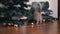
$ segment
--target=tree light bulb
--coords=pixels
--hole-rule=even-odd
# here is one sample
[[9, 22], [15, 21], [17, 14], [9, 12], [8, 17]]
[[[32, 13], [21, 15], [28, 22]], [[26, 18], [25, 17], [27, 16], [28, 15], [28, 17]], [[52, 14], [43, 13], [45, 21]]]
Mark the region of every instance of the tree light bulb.
[[30, 23], [33, 25], [35, 23]]

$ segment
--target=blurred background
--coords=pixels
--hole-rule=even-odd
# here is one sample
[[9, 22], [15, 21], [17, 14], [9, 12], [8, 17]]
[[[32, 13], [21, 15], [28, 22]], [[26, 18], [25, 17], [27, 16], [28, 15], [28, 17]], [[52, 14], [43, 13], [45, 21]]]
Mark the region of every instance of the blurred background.
[[[38, 3], [40, 3], [42, 7], [42, 12], [41, 12], [43, 17], [43, 21], [44, 19], [47, 21], [47, 20], [52, 20], [58, 18], [58, 0], [0, 0], [0, 22], [5, 22], [8, 23], [10, 22], [14, 24], [16, 20], [16, 22], [24, 22], [21, 20], [21, 17], [22, 19], [26, 19], [27, 20], [27, 24], [28, 22], [37, 22], [34, 19], [32, 19], [33, 17], [32, 18], [35, 9], [34, 8], [37, 6]], [[23, 18], [22, 18], [23, 17]], [[19, 23], [18, 24], [19, 24]]]

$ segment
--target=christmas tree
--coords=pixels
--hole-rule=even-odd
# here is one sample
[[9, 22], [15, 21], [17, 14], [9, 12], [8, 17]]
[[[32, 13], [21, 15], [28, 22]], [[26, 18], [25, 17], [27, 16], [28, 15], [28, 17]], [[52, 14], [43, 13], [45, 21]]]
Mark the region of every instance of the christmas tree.
[[[28, 18], [31, 17], [32, 13], [30, 9], [28, 9], [29, 7], [30, 6], [26, 3], [30, 1], [28, 0], [0, 0], [0, 18], [2, 14], [2, 16], [5, 16], [3, 18], [5, 19], [2, 19], [2, 23], [4, 21], [5, 22], [9, 25], [8, 23], [12, 24], [10, 23], [18, 24], [21, 24], [21, 22], [18, 18], [17, 22], [14, 22], [17, 20], [11, 19], [16, 16], [16, 17], [20, 17], [19, 18], [24, 16]], [[1, 22], [1, 18], [0, 20]], [[19, 22], [20, 23], [18, 23], [18, 22]]]
[[[24, 8], [28, 8], [28, 5], [26, 3], [30, 0], [0, 0], [0, 3], [5, 6], [2, 8], [1, 9], [3, 10], [0, 10], [0, 15], [2, 12], [3, 15], [9, 17], [16, 16], [28, 16], [26, 17], [31, 16], [31, 12], [28, 10]], [[3, 13], [4, 13], [5, 14], [3, 14]], [[29, 15], [29, 13], [30, 13], [30, 14]]]

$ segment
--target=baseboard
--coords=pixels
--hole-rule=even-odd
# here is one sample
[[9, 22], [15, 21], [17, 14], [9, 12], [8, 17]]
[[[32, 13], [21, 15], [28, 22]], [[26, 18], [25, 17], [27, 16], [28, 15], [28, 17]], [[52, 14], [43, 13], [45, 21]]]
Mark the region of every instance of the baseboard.
[[57, 19], [60, 20], [60, 18]]
[[54, 20], [60, 20], [58, 18], [54, 18]]

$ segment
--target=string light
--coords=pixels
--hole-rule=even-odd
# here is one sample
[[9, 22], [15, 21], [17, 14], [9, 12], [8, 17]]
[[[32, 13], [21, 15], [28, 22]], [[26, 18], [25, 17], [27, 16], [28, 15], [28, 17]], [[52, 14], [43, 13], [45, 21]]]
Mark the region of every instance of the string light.
[[18, 27], [18, 25], [16, 24], [14, 24], [14, 27]]
[[33, 25], [35, 23], [30, 23]]

